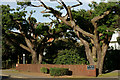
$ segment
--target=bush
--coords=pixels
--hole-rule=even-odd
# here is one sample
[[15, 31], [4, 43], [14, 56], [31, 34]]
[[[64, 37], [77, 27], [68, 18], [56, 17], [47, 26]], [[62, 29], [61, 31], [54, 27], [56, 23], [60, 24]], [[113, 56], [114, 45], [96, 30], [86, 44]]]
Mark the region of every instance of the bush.
[[66, 50], [60, 50], [58, 53], [57, 57], [55, 58], [53, 63], [56, 64], [87, 64], [87, 60], [83, 57], [80, 56], [77, 49], [68, 49], [70, 50], [64, 49]]
[[49, 70], [47, 68], [43, 67], [39, 70], [43, 73], [44, 73], [48, 74], [49, 72]]
[[53, 76], [60, 76], [67, 75], [69, 70], [67, 69], [69, 68], [50, 68], [50, 75]]

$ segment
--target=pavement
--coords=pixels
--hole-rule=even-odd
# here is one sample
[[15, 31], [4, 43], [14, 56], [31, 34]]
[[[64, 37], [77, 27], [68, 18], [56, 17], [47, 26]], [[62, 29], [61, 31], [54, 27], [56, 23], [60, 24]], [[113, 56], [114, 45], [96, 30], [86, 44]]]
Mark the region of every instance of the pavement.
[[[111, 77], [113, 76], [109, 77], [101, 77], [97, 78], [99, 77], [95, 78], [87, 78], [83, 77], [79, 78], [72, 78], [68, 76], [66, 78], [64, 77], [52, 77], [48, 74], [44, 75], [46, 74], [37, 73], [29, 72], [19, 72], [14, 69], [11, 69], [7, 70], [0, 70], [0, 72], [3, 72], [1, 73], [0, 74], [0, 80], [74, 80], [72, 79], [77, 80], [108, 80], [106, 79], [110, 80], [120, 80], [120, 79], [118, 79], [118, 76], [117, 76]], [[117, 71], [113, 71], [113, 72], [117, 72], [118, 70]]]
[[[0, 74], [0, 76], [5, 76], [11, 78], [48, 78], [47, 75], [43, 75], [38, 73], [24, 72], [19, 72], [15, 70], [2, 70], [2, 74]], [[49, 76], [49, 78], [50, 78], [50, 77]]]

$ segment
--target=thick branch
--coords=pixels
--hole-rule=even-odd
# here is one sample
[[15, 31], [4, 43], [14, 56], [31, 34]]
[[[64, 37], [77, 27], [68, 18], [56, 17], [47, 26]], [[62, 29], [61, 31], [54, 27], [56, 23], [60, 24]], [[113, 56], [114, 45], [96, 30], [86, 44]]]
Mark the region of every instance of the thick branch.
[[94, 60], [92, 56], [91, 49], [90, 51], [89, 43], [81, 37], [83, 35], [80, 35], [80, 34], [77, 30], [76, 33], [78, 37], [85, 47], [85, 49], [88, 61], [91, 63], [89, 64], [94, 64]]
[[94, 38], [94, 35], [83, 30], [77, 25], [75, 28], [75, 29], [84, 35], [88, 36], [89, 37]]
[[[6, 35], [6, 37], [11, 44], [14, 43], [16, 44], [22, 48], [28, 51], [29, 53], [30, 51], [30, 49], [21, 43], [17, 43], [17, 41], [8, 36], [5, 32], [4, 34]], [[12, 32], [8, 31], [11, 33], [18, 34], [20, 33]]]
[[92, 19], [91, 22], [94, 23], [99, 20], [103, 18], [104, 18], [104, 16], [108, 15], [110, 12], [110, 10], [107, 11], [102, 14], [104, 15], [97, 16]]
[[29, 52], [31, 52], [29, 48], [22, 44], [20, 44], [18, 45]]
[[[68, 8], [62, 0], [60, 0], [63, 5], [64, 6], [66, 10], [68, 15], [70, 16], [71, 20], [72, 21], [68, 21], [62, 17], [61, 17], [60, 13], [52, 8], [47, 6], [40, 0], [39, 0], [44, 6], [45, 8], [51, 11], [51, 13], [52, 13], [58, 18], [62, 21], [67, 25], [73, 27], [71, 28], [75, 27], [75, 29], [84, 35], [89, 36], [87, 37], [92, 37], [93, 38], [95, 36], [83, 30], [78, 26], [76, 26], [74, 21], [72, 19], [72, 14], [70, 8]], [[74, 26], [73, 24], [74, 22]]]
[[91, 22], [93, 24], [94, 28], [94, 33], [96, 37], [98, 35], [97, 30], [97, 25], [96, 21], [100, 20], [100, 19], [104, 18], [104, 16], [108, 15], [110, 12], [110, 10], [107, 11], [102, 14], [104, 15], [97, 16], [92, 19]]
[[33, 46], [29, 39], [28, 40], [25, 36], [25, 41], [28, 47], [32, 50], [33, 48]]
[[11, 34], [12, 34], [24, 36], [20, 33], [16, 32], [15, 32], [8, 30], [10, 31], [6, 31]]

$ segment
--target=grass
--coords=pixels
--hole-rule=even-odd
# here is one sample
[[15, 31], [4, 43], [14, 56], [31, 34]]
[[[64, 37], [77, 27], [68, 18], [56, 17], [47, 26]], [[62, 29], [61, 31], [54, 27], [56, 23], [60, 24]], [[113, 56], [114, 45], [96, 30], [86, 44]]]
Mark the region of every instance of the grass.
[[19, 71], [2, 71], [2, 73], [19, 73]]
[[114, 73], [108, 73], [97, 76], [99, 77], [111, 77], [120, 76], [120, 73], [116, 72], [112, 72]]

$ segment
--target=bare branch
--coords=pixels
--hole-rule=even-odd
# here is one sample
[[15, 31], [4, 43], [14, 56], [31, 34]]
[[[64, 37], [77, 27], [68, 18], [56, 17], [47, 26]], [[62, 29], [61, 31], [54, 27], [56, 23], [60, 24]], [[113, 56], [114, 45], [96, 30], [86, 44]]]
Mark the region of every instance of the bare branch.
[[76, 0], [80, 3], [79, 4], [71, 6], [71, 8], [76, 7], [82, 5], [82, 2], [78, 1], [80, 0]]
[[[52, 8], [47, 6], [40, 0], [39, 0], [44, 6], [45, 8], [51, 11], [51, 13], [55, 15], [55, 17], [56, 17], [62, 21], [67, 25], [72, 27], [73, 29], [75, 26], [75, 30], [76, 30], [83, 34], [84, 35], [89, 36], [87, 37], [92, 37], [93, 39], [94, 35], [87, 32], [83, 30], [78, 26], [76, 26], [75, 22], [73, 20], [71, 10], [69, 5], [68, 8], [62, 0], [60, 0], [63, 5], [65, 8], [67, 12], [66, 16], [62, 17], [61, 17], [60, 13]], [[67, 18], [70, 17], [70, 21], [67, 21], [66, 18]]]
[[54, 20], [53, 19], [49, 17], [50, 21], [51, 19], [53, 23]]
[[[47, 6], [41, 0], [39, 0], [40, 2], [43, 5], [43, 7], [51, 11], [49, 13], [53, 13], [55, 17], [60, 17], [61, 16], [61, 13], [59, 11], [55, 10], [52, 7], [49, 7]], [[44, 11], [43, 12], [44, 12]], [[46, 13], [46, 12], [45, 12]], [[48, 12], [47, 13], [48, 13]]]
[[18, 45], [29, 52], [31, 52], [29, 48], [22, 44]]
[[40, 2], [43, 6], [44, 7], [47, 9], [49, 9], [49, 7], [48, 7], [40, 0], [39, 0]]
[[8, 30], [10, 31], [6, 31], [11, 34], [15, 34], [23, 36], [21, 33], [15, 32]]
[[57, 0], [56, 1], [63, 6], [63, 4]]
[[73, 18], [70, 6], [68, 6], [68, 14], [70, 18], [70, 19], [72, 22]]
[[29, 6], [36, 7], [43, 7], [43, 5], [38, 5], [40, 6], [32, 5], [32, 4]]
[[65, 3], [61, 0], [60, 0], [62, 5], [64, 6], [67, 12], [68, 12], [68, 9]]
[[92, 19], [91, 22], [93, 24], [94, 28], [94, 33], [96, 37], [98, 33], [97, 32], [97, 25], [96, 21], [100, 20], [100, 19], [104, 18], [104, 16], [108, 15], [110, 12], [110, 10], [105, 12], [104, 11], [103, 15], [97, 16]]
[[50, 11], [49, 11], [43, 10], [45, 11], [41, 11], [41, 13], [50, 13]]
[[82, 5], [82, 4], [83, 3], [78, 0], [77, 1]]
[[71, 8], [76, 7], [82, 5], [80, 4], [76, 4], [78, 5], [74, 5], [69, 8]]
[[110, 12], [110, 10], [105, 12], [104, 11], [103, 15], [94, 17], [91, 21], [93, 23], [101, 19], [105, 16], [109, 14]]

